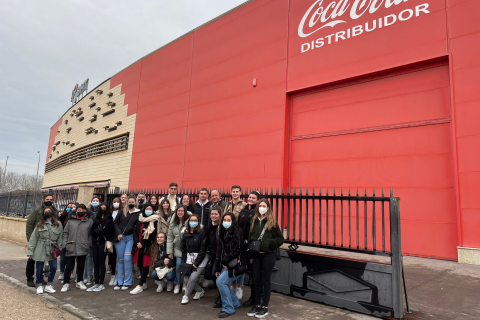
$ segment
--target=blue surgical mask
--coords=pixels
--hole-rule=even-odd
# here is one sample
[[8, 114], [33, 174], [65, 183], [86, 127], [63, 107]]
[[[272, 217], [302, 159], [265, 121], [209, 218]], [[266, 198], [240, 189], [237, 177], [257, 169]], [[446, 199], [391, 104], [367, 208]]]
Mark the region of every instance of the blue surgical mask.
[[227, 229], [231, 227], [232, 223], [230, 222], [225, 222], [225, 220], [222, 224], [225, 229]]
[[66, 208], [66, 212], [69, 213], [70, 213], [71, 209], [72, 208]]
[[74, 207], [73, 206], [72, 211], [76, 211], [76, 207]]
[[198, 226], [198, 222], [196, 221], [190, 221], [189, 224], [191, 228], [196, 228]]
[[145, 214], [148, 216], [149, 216], [154, 212], [151, 210], [145, 210]]
[[94, 202], [91, 203], [94, 208], [95, 208], [99, 206], [99, 202], [94, 201]]

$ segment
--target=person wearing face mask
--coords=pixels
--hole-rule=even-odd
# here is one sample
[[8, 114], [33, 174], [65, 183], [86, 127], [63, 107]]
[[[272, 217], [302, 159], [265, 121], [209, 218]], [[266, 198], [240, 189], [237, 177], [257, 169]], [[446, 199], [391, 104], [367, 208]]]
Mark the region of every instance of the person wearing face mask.
[[69, 286], [71, 275], [76, 263], [77, 275], [77, 280], [76, 287], [83, 290], [87, 289], [83, 281], [83, 277], [86, 257], [90, 250], [92, 245], [92, 240], [91, 231], [93, 224], [93, 220], [88, 218], [87, 213], [87, 207], [83, 204], [78, 204], [76, 208], [76, 214], [70, 217], [63, 231], [62, 241], [62, 245], [66, 250], [66, 265], [64, 277], [64, 284], [60, 292], [65, 292], [69, 290]]
[[202, 229], [199, 217], [192, 214], [186, 227], [186, 231], [183, 236], [181, 245], [182, 257], [182, 262], [190, 264], [193, 266], [193, 271], [190, 276], [185, 276], [184, 283], [184, 295], [181, 302], [182, 305], [189, 303], [189, 296], [195, 289], [195, 294], [192, 300], [198, 300], [204, 295], [204, 291], [198, 283], [199, 278], [206, 266], [210, 258], [210, 257], [206, 252], [206, 248], [205, 233]]
[[172, 216], [173, 216], [169, 200], [165, 199], [163, 199], [160, 203], [159, 209], [158, 213], [160, 217], [158, 225], [158, 233], [162, 232], [163, 233], [168, 234], [168, 230], [171, 223]]
[[113, 219], [106, 203], [102, 203], [99, 207], [99, 210], [93, 224], [91, 231], [93, 244], [92, 244], [95, 284], [86, 290], [88, 292], [98, 292], [104, 290], [104, 280], [106, 271], [106, 267], [105, 265], [107, 253], [106, 246], [106, 242], [111, 238], [111, 234], [114, 227], [113, 224]]
[[[215, 262], [217, 250], [217, 246], [220, 228], [219, 227], [223, 213], [221, 207], [217, 206], [213, 206], [211, 212], [211, 216], [210, 223], [207, 229], [206, 234], [206, 243], [207, 253], [211, 257], [205, 269], [204, 276], [204, 281], [202, 287], [207, 287], [210, 289], [216, 289], [215, 279], [216, 281], [215, 270]], [[215, 300], [214, 308], [219, 308], [222, 306], [221, 301], [220, 294]]]
[[283, 235], [273, 214], [270, 203], [267, 199], [261, 199], [258, 204], [250, 229], [249, 241], [261, 240], [260, 251], [259, 255], [254, 255], [252, 264], [253, 274], [253, 282], [255, 303], [251, 310], [246, 314], [249, 316], [254, 316], [257, 318], [262, 318], [269, 314], [268, 308], [271, 292], [271, 277], [276, 260], [276, 256], [275, 251], [283, 244], [284, 240]]
[[173, 287], [173, 283], [167, 283], [167, 292], [174, 290], [174, 294], [180, 293], [181, 281], [181, 274], [177, 272], [182, 260], [182, 254], [181, 247], [182, 239], [186, 229], [186, 224], [188, 224], [188, 220], [191, 215], [191, 213], [187, 211], [187, 207], [183, 205], [179, 205], [176, 210], [171, 222], [168, 232], [167, 241], [167, 252], [168, 256], [171, 260], [175, 259], [176, 271], [175, 269], [176, 280], [176, 284], [174, 289]]
[[[114, 286], [116, 283], [116, 270], [117, 258], [116, 249], [113, 245], [113, 252], [108, 252], [108, 262], [107, 273], [111, 273], [110, 282], [107, 284], [110, 286]], [[120, 198], [117, 197], [113, 199], [110, 209], [111, 217], [113, 222], [116, 218], [117, 214], [123, 210], [123, 206]], [[107, 238], [113, 243], [115, 243], [116, 239], [115, 231], [113, 227], [110, 234]]]
[[[91, 285], [93, 282], [94, 273], [93, 250], [91, 249], [86, 258], [85, 267], [84, 281], [87, 286]], [[87, 216], [93, 221], [95, 221], [99, 211], [100, 200], [99, 197], [94, 196], [91, 201], [91, 204], [87, 211]]]
[[[68, 203], [65, 209], [60, 216], [59, 220], [62, 225], [64, 229], [66, 225], [71, 214], [75, 213], [77, 203], [73, 202], [69, 202], [71, 203]], [[62, 249], [62, 253], [60, 257], [60, 273], [58, 279], [59, 280], [63, 280], [64, 278], [64, 274], [66, 263], [66, 253], [65, 249]]]
[[234, 260], [238, 264], [239, 257], [242, 253], [243, 241], [243, 233], [236, 221], [235, 215], [232, 213], [225, 213], [222, 219], [222, 225], [219, 227], [220, 231], [219, 238], [217, 244], [215, 269], [217, 278], [216, 282], [221, 296], [222, 309], [217, 317], [221, 318], [225, 318], [235, 313], [235, 309], [241, 306], [235, 292], [228, 287], [228, 284], [238, 279], [242, 275], [236, 274], [236, 268], [229, 266]]
[[140, 212], [136, 207], [136, 199], [134, 196], [130, 196], [127, 201], [127, 206], [123, 208], [123, 210], [117, 214], [114, 223], [116, 237], [116, 241], [115, 245], [117, 254], [118, 262], [116, 285], [115, 285], [114, 290], [128, 290], [133, 283], [133, 267], [132, 252], [134, 241], [133, 236], [134, 228], [138, 221]]
[[[42, 205], [36, 208], [31, 212], [27, 218], [26, 225], [26, 237], [28, 242], [36, 226], [41, 221], [45, 208], [51, 208], [54, 216], [58, 217], [58, 211], [53, 205], [53, 194], [45, 194], [43, 197], [43, 201]], [[34, 279], [35, 271], [35, 261], [32, 259], [28, 259], [25, 273], [27, 278], [27, 285], [30, 287], [35, 287]], [[45, 280], [42, 284], [46, 285]]]
[[143, 193], [139, 193], [137, 196], [136, 201], [137, 199], [137, 206], [140, 211], [143, 211], [146, 204], [146, 195]]
[[[29, 259], [35, 261], [36, 265], [36, 276], [37, 294], [41, 294], [45, 292], [50, 293], [54, 293], [56, 292], [52, 286], [57, 268], [57, 259], [52, 259], [52, 253], [55, 247], [61, 248], [62, 244], [62, 235], [63, 229], [52, 209], [48, 207], [45, 208], [40, 221], [36, 226], [29, 240], [27, 251], [27, 255]], [[48, 278], [47, 285], [43, 288], [43, 269], [45, 262], [48, 262], [50, 267], [50, 274]]]
[[161, 293], [167, 284], [167, 286], [173, 287], [173, 282], [175, 279], [175, 271], [173, 270], [166, 274], [164, 278], [161, 281], [157, 275], [156, 268], [175, 268], [175, 259], [170, 259], [167, 254], [166, 243], [166, 233], [158, 233], [156, 241], [153, 243], [151, 251], [151, 262], [150, 267], [153, 271], [152, 273], [152, 277], [157, 285], [158, 286], [156, 292]]
[[[249, 279], [253, 279], [252, 270], [250, 263], [250, 259], [246, 250], [247, 248], [248, 237], [250, 232], [250, 227], [253, 220], [252, 220], [255, 214], [256, 208], [260, 198], [260, 193], [257, 191], [252, 191], [249, 195], [247, 201], [247, 205], [243, 208], [238, 217], [238, 223], [241, 229], [242, 229], [244, 242], [243, 251], [241, 256], [242, 262], [248, 265], [249, 273]], [[243, 295], [243, 287], [245, 275], [242, 275], [236, 282], [236, 287], [235, 292], [240, 299]], [[244, 303], [243, 307], [250, 307], [254, 305], [254, 292], [255, 291], [251, 290], [251, 295], [249, 299]], [[252, 286], [250, 282], [250, 286], [252, 290]]]
[[134, 229], [133, 235], [134, 241], [134, 253], [133, 260], [139, 270], [141, 275], [140, 282], [129, 294], [138, 294], [147, 288], [146, 280], [148, 275], [151, 262], [151, 251], [152, 245], [155, 241], [157, 233], [157, 225], [160, 217], [156, 214], [153, 213], [153, 205], [147, 204], [144, 209], [144, 210], [139, 216], [138, 221]]

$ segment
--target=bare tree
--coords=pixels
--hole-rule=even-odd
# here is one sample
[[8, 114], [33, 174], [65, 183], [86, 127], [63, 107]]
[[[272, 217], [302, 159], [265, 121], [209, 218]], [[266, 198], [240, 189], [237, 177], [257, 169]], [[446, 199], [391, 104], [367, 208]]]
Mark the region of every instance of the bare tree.
[[4, 167], [0, 167], [0, 192], [4, 193], [7, 192], [30, 191], [37, 190], [41, 189], [43, 182], [43, 176], [39, 176], [37, 181], [36, 175], [24, 173], [22, 174], [10, 171], [7, 171], [6, 176], [5, 174]]

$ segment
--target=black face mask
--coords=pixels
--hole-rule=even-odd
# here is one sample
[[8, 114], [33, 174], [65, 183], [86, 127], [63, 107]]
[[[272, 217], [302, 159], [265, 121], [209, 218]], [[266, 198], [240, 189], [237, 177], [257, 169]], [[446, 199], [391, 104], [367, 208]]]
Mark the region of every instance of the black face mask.
[[44, 213], [44, 218], [47, 219], [52, 218], [53, 214], [51, 211], [47, 211], [45, 212]]
[[136, 206], [134, 204], [130, 204], [127, 206], [131, 209], [132, 209]]
[[104, 214], [108, 212], [107, 211], [106, 209], [100, 209], [100, 213]]
[[144, 203], [144, 199], [139, 199], [138, 202], [139, 204], [143, 204]]
[[77, 215], [80, 217], [84, 217], [86, 214], [86, 212], [77, 212]]
[[44, 204], [46, 206], [52, 206], [53, 204], [53, 202], [51, 201], [45, 201]]

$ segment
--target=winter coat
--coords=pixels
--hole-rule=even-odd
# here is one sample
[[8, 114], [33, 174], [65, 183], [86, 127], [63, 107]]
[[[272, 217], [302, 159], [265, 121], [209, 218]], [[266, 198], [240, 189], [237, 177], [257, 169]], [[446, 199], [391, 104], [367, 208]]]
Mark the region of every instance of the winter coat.
[[213, 203], [212, 201], [212, 207], [215, 206], [220, 206], [224, 212], [225, 210], [225, 208], [227, 204], [223, 199], [219, 199], [221, 200], [217, 203]]
[[[281, 246], [283, 245], [284, 239], [283, 235], [277, 223], [271, 230], [267, 230], [266, 229], [261, 241], [260, 252], [268, 253], [273, 252]], [[255, 219], [253, 228], [250, 233], [249, 238], [249, 242], [256, 240], [258, 240], [267, 222], [265, 217], [261, 222], [259, 219]]]
[[87, 209], [87, 214], [90, 219], [95, 220], [97, 216], [99, 211], [100, 205], [95, 208], [96, 207], [91, 206], [88, 208]]
[[209, 225], [210, 219], [210, 212], [212, 205], [212, 203], [207, 200], [207, 201], [203, 206], [197, 201], [194, 205], [194, 211], [193, 213], [198, 216], [200, 220], [199, 220], [202, 224], [202, 226], [206, 227]]
[[[189, 220], [189, 216], [186, 220], [182, 226], [175, 224], [175, 218], [174, 220], [175, 215], [173, 215], [171, 221], [168, 232], [167, 239], [167, 254], [173, 254], [173, 256], [178, 258], [182, 257], [181, 244], [184, 232], [185, 232], [186, 225]], [[187, 211], [188, 216], [192, 215]]]
[[205, 257], [206, 253], [206, 236], [205, 231], [201, 229], [199, 233], [193, 232], [195, 233], [184, 232], [182, 239], [181, 247], [182, 255], [182, 262], [187, 262], [187, 257], [189, 253], [198, 253], [198, 254], [193, 264], [198, 267], [202, 262]]
[[161, 216], [158, 223], [158, 227], [157, 232], [160, 233], [165, 233], [167, 236], [168, 234], [168, 230], [170, 226], [172, 220], [173, 214], [165, 221], [164, 216], [163, 218], [164, 214], [163, 211], [158, 215]]
[[93, 220], [89, 218], [86, 214], [85, 217], [81, 220], [77, 218], [77, 216], [70, 217], [63, 231], [62, 247], [66, 249], [66, 256], [81, 256], [88, 255], [90, 251], [92, 244], [92, 238], [91, 231], [93, 224]]
[[243, 237], [241, 229], [238, 226], [233, 229], [226, 230], [222, 227], [220, 234], [217, 248], [216, 257], [215, 268], [216, 272], [222, 271], [222, 265], [228, 266], [228, 263], [235, 258], [238, 259], [241, 254], [243, 250]]
[[255, 214], [255, 210], [257, 205], [256, 204], [252, 206], [248, 205], [247, 205], [243, 208], [238, 217], [238, 223], [243, 233], [244, 240], [248, 240], [248, 236], [249, 236], [252, 219], [253, 218]]
[[113, 219], [111, 215], [108, 215], [107, 217], [102, 220], [98, 223], [94, 220], [91, 232], [92, 236], [92, 241], [100, 245], [100, 244], [104, 244], [107, 240], [111, 242], [113, 232], [114, 230], [114, 223]]
[[62, 247], [62, 236], [63, 228], [61, 224], [57, 227], [51, 225], [46, 222], [43, 227], [36, 227], [31, 235], [28, 245], [27, 252], [27, 256], [33, 256], [33, 261], [49, 261], [53, 260], [51, 256], [53, 249], [53, 244], [60, 248]]
[[215, 225], [211, 224], [210, 225], [206, 232], [206, 243], [207, 253], [215, 257], [216, 255], [218, 243], [219, 233], [219, 225]]
[[122, 234], [125, 235], [132, 235], [140, 213], [140, 210], [136, 209], [131, 213], [128, 211], [126, 216], [124, 215], [123, 210], [118, 212], [114, 222], [115, 234], [115, 240], [119, 239], [118, 238], [118, 235]]
[[[154, 231], [149, 235], [147, 239], [144, 238], [143, 233], [148, 226], [150, 222], [143, 223], [137, 220], [133, 233], [133, 239], [134, 241], [132, 251], [132, 256], [137, 249], [137, 245], [139, 242], [142, 244], [142, 248], [140, 249], [139, 253], [144, 254], [150, 254], [152, 246], [152, 243], [156, 242], [157, 230], [157, 221], [154, 222]], [[140, 232], [142, 232], [142, 236], [140, 236]]]
[[224, 210], [224, 213], [233, 213], [237, 219], [237, 221], [240, 213], [244, 208], [247, 204], [247, 203], [240, 199], [238, 201], [234, 203], [233, 200], [227, 203]]
[[[164, 266], [164, 260], [169, 257], [168, 256], [165, 242], [160, 248], [158, 244], [155, 240], [151, 247], [151, 263], [150, 265], [151, 269]], [[169, 259], [169, 262], [167, 266], [169, 268], [175, 267], [176, 263], [176, 259]]]
[[169, 198], [169, 195], [167, 195], [163, 197], [157, 202], [160, 203], [166, 198], [168, 199], [170, 203], [170, 207], [172, 211], [175, 211], [176, 207], [180, 204], [181, 200], [181, 198], [177, 196], [176, 195], [174, 201], [171, 201], [174, 199]]
[[[26, 222], [26, 235], [27, 241], [29, 241], [32, 233], [37, 225], [40, 221], [41, 220], [41, 216], [47, 206], [45, 206], [42, 202], [42, 205], [34, 209], [29, 215]], [[55, 207], [51, 206], [50, 209], [52, 209], [53, 214], [58, 216], [58, 211]]]

